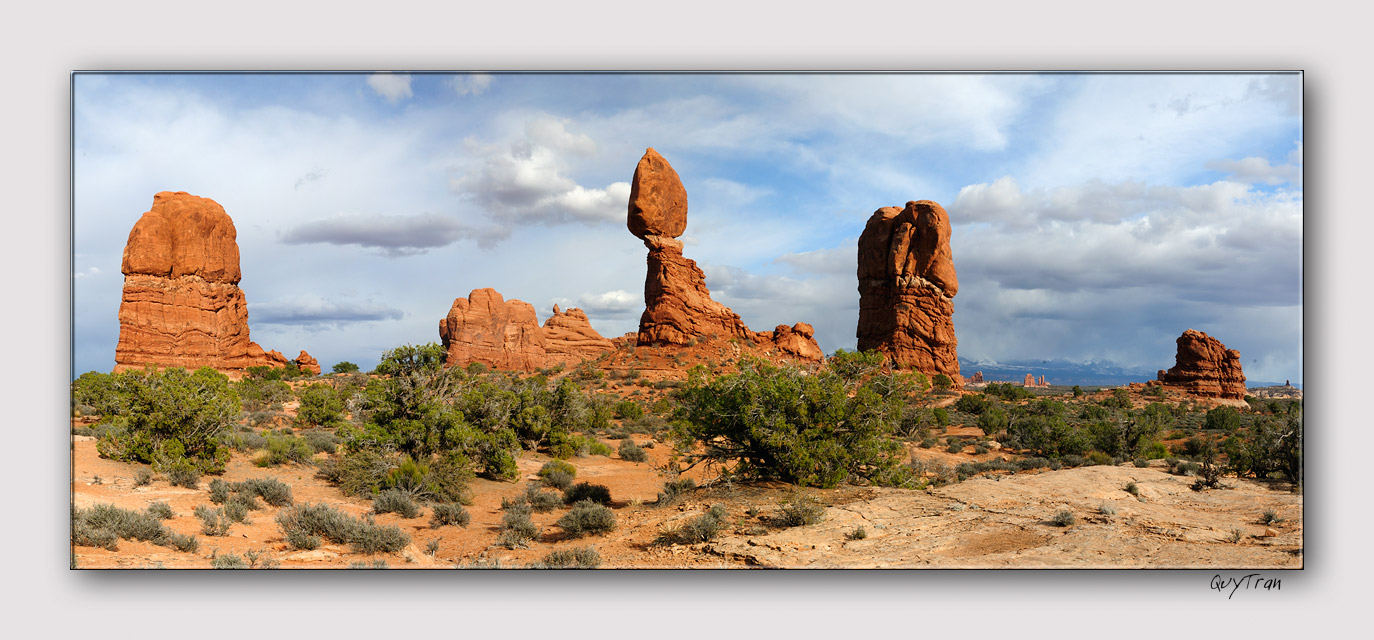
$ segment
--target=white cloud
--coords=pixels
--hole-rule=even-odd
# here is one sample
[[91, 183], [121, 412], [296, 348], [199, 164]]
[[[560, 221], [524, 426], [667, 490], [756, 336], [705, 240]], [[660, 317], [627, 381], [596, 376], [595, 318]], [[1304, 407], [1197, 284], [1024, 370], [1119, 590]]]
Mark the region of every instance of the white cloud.
[[1230, 178], [1237, 181], [1253, 184], [1261, 183], [1270, 185], [1289, 184], [1301, 187], [1303, 174], [1302, 159], [1302, 143], [1298, 142], [1294, 150], [1287, 155], [1288, 164], [1272, 165], [1268, 159], [1256, 155], [1236, 160], [1217, 160], [1207, 163], [1207, 168], [1227, 172]]
[[466, 140], [466, 148], [473, 160], [468, 161], [465, 173], [449, 182], [452, 190], [479, 205], [500, 226], [512, 226], [522, 223], [553, 224], [577, 223], [596, 224], [624, 221], [631, 187], [628, 182], [614, 182], [602, 188], [585, 187], [566, 174], [574, 168], [569, 156], [588, 157], [596, 153], [597, 146], [588, 135], [569, 131], [567, 120], [541, 115], [528, 119], [520, 136], [502, 143], [484, 143], [474, 139]]
[[315, 244], [356, 245], [380, 250], [383, 255], [394, 257], [419, 254], [431, 249], [446, 246], [464, 238], [488, 241], [505, 236], [502, 232], [494, 230], [478, 231], [469, 227], [454, 217], [436, 214], [396, 215], [341, 214], [330, 218], [311, 221], [295, 226], [282, 234], [281, 241], [288, 244]]
[[90, 267], [85, 270], [74, 272], [72, 277], [77, 279], [95, 277], [101, 275], [102, 271], [96, 267]]
[[381, 72], [372, 74], [367, 77], [367, 84], [377, 93], [393, 105], [401, 100], [412, 97], [411, 78], [410, 74], [396, 74], [389, 72]]
[[642, 294], [631, 293], [624, 290], [614, 290], [601, 293], [584, 293], [575, 300], [564, 298], [557, 298], [556, 302], [566, 308], [582, 308], [591, 318], [604, 317], [626, 317], [631, 316], [638, 317], [644, 307], [644, 300]]
[[483, 73], [455, 75], [447, 80], [447, 84], [460, 96], [479, 96], [491, 86], [493, 76]]

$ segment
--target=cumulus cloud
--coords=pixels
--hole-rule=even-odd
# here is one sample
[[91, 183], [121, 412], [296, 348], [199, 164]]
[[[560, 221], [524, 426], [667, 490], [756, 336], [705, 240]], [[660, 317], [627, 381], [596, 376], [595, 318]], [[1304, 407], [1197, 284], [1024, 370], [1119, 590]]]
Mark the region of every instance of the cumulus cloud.
[[601, 293], [584, 293], [575, 300], [564, 298], [556, 298], [556, 302], [566, 308], [581, 308], [591, 317], [620, 317], [637, 316], [643, 311], [644, 303], [642, 294], [637, 294], [621, 290], [614, 290]]
[[492, 82], [492, 76], [484, 73], [473, 73], [471, 74], [459, 74], [448, 79], [447, 84], [460, 96], [475, 96], [480, 95], [488, 89]]
[[403, 215], [369, 215], [347, 214], [305, 223], [288, 230], [281, 237], [281, 241], [288, 244], [313, 244], [356, 245], [377, 250], [386, 257], [398, 257], [424, 253], [430, 249], [446, 246], [462, 239], [471, 238], [485, 245], [505, 236], [500, 230], [477, 230], [450, 216], [435, 214]]
[[397, 104], [400, 100], [412, 97], [411, 78], [410, 74], [394, 74], [390, 72], [381, 72], [372, 74], [367, 77], [367, 84], [379, 95], [392, 104]]
[[249, 303], [250, 324], [300, 325], [305, 327], [324, 326], [336, 327], [346, 324], [387, 320], [398, 320], [404, 317], [404, 311], [371, 300], [343, 299], [326, 299], [320, 296], [307, 295], [288, 299], [254, 303]]
[[1300, 141], [1295, 149], [1287, 155], [1288, 163], [1276, 165], [1271, 164], [1268, 159], [1256, 155], [1236, 160], [1217, 160], [1207, 163], [1207, 168], [1229, 173], [1229, 179], [1252, 184], [1280, 185], [1285, 183], [1301, 187], [1303, 171], [1302, 164], [1302, 145]]
[[457, 193], [472, 200], [502, 227], [517, 223], [558, 224], [577, 223], [595, 225], [623, 220], [630, 193], [629, 182], [614, 182], [602, 188], [585, 187], [566, 174], [571, 168], [570, 156], [588, 157], [596, 153], [596, 145], [588, 135], [568, 131], [566, 120], [542, 116], [527, 121], [522, 136], [503, 144], [489, 144], [470, 139], [466, 143], [467, 150], [475, 159], [464, 174], [451, 181], [450, 186]]

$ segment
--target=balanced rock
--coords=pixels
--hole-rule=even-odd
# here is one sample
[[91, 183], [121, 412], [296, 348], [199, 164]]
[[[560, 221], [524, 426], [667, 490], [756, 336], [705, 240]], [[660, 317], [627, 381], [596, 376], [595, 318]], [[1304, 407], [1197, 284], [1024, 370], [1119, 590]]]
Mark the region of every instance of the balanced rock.
[[814, 339], [814, 329], [803, 322], [790, 327], [783, 325], [773, 332], [752, 332], [728, 306], [711, 299], [703, 271], [682, 253], [683, 243], [674, 238], [685, 231], [687, 216], [686, 193], [676, 173], [663, 157], [651, 148], [646, 151], [634, 173], [626, 226], [649, 248], [645, 286], [645, 310], [641, 316], [637, 341], [641, 345], [690, 345], [701, 341], [739, 339], [768, 343], [788, 355], [809, 360], [821, 360], [823, 353]]
[[957, 355], [957, 341], [952, 321], [953, 309], [952, 298], [957, 294], [958, 284], [950, 246], [951, 227], [948, 215], [940, 205], [932, 201], [909, 201], [905, 208], [883, 207], [872, 215], [858, 241], [858, 275], [860, 298], [857, 349], [882, 351], [898, 368], [910, 368], [932, 376], [943, 373], [961, 385]]
[[1246, 394], [1245, 380], [1238, 350], [1228, 349], [1219, 341], [1202, 332], [1188, 329], [1177, 340], [1176, 365], [1168, 370], [1160, 370], [1156, 378], [1166, 385], [1181, 387], [1186, 392], [1194, 396], [1238, 400], [1243, 400]]
[[295, 361], [300, 370], [315, 375], [320, 375], [321, 369], [317, 359], [310, 355], [305, 350], [301, 350]]
[[583, 361], [594, 359], [604, 353], [614, 349], [615, 345], [593, 329], [586, 314], [580, 308], [572, 308], [564, 312], [555, 304], [552, 315], [543, 324], [543, 336], [547, 367], [559, 364], [574, 365]]
[[663, 236], [675, 238], [685, 232], [687, 217], [687, 194], [676, 171], [652, 148], [648, 148], [636, 168], [632, 181], [627, 226], [635, 236], [643, 239], [647, 236]]
[[446, 351], [446, 366], [464, 366], [477, 361], [497, 370], [533, 370], [543, 367], [546, 359], [544, 334], [538, 323], [534, 309], [530, 304], [514, 299], [507, 301], [494, 289], [484, 288], [472, 291], [468, 297], [455, 299], [446, 317], [440, 321], [439, 330], [442, 344]]
[[217, 202], [182, 192], [161, 192], [155, 195], [152, 208], [141, 216], [129, 234], [121, 265], [125, 278], [119, 314], [120, 334], [115, 353], [115, 372], [152, 366], [194, 369], [207, 366], [237, 377], [251, 366], [285, 366], [287, 360], [275, 351], [270, 354], [250, 340], [247, 307], [243, 291], [237, 286], [241, 277], [236, 232], [232, 219]]

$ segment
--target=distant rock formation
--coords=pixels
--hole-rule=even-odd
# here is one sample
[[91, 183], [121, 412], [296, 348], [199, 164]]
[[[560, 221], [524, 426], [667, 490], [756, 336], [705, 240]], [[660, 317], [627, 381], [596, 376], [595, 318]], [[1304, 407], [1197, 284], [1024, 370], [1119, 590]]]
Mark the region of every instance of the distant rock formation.
[[1023, 386], [1028, 387], [1032, 387], [1037, 386], [1033, 374], [1026, 373], [1023, 383]]
[[982, 371], [976, 371], [969, 381], [971, 383], [976, 384], [983, 383], [984, 379]]
[[1048, 387], [1049, 385], [1044, 375], [1043, 374], [1039, 377], [1038, 386], [1043, 387]]
[[814, 339], [814, 329], [803, 322], [792, 326], [781, 325], [773, 331], [753, 332], [742, 321], [738, 315], [724, 305], [711, 299], [702, 270], [682, 253], [683, 244], [675, 238], [685, 232], [687, 217], [687, 195], [678, 175], [661, 155], [649, 147], [634, 172], [626, 227], [649, 248], [645, 286], [645, 310], [641, 317], [637, 339], [640, 345], [690, 345], [699, 341], [739, 339], [773, 344], [778, 350], [801, 359], [821, 360], [823, 353]]
[[1180, 387], [1186, 392], [1197, 397], [1243, 400], [1246, 394], [1245, 380], [1238, 350], [1227, 349], [1222, 343], [1202, 332], [1188, 329], [1177, 340], [1176, 365], [1168, 370], [1159, 370], [1157, 379], [1167, 385]]
[[957, 294], [958, 284], [950, 246], [951, 227], [948, 215], [940, 205], [932, 201], [909, 201], [905, 208], [883, 207], [870, 217], [858, 242], [858, 273], [860, 304], [857, 334], [859, 350], [875, 350], [885, 353], [897, 367], [914, 369], [930, 376], [946, 374], [958, 384], [962, 382], [957, 356], [957, 341], [952, 321], [953, 309], [952, 298]]
[[615, 348], [614, 344], [593, 329], [586, 314], [580, 308], [572, 308], [563, 313], [556, 304], [553, 308], [553, 315], [548, 318], [543, 325], [544, 345], [546, 356], [546, 366], [565, 365], [574, 365], [583, 361], [594, 359], [602, 354]]
[[312, 375], [320, 375], [322, 371], [317, 359], [310, 355], [305, 350], [301, 350], [295, 361], [299, 369]]
[[115, 372], [152, 367], [214, 368], [236, 377], [252, 366], [285, 366], [288, 360], [277, 351], [266, 352], [249, 338], [248, 315], [244, 292], [237, 286], [241, 278], [236, 232], [232, 219], [217, 202], [182, 192], [161, 192], [155, 195], [152, 208], [143, 214], [129, 234], [121, 265], [125, 278], [119, 314], [120, 334], [115, 353]]
[[530, 304], [514, 299], [506, 301], [501, 294], [490, 288], [473, 290], [468, 297], [455, 299], [446, 317], [440, 321], [439, 330], [442, 344], [446, 351], [446, 366], [465, 366], [472, 362], [480, 362], [494, 369], [505, 370], [533, 370], [543, 367], [546, 361], [544, 333], [538, 323], [534, 309]]

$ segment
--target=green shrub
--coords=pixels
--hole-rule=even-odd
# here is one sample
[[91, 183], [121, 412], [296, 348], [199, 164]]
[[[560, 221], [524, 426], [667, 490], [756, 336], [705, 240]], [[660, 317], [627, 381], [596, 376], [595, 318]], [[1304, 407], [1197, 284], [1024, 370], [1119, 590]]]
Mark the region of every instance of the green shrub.
[[153, 464], [155, 470], [164, 472], [184, 462], [202, 472], [220, 472], [229, 458], [229, 450], [221, 445], [219, 436], [232, 427], [240, 412], [239, 398], [227, 378], [213, 369], [203, 368], [191, 374], [180, 368], [170, 368], [162, 371], [132, 371], [114, 375], [108, 385], [119, 398], [108, 406], [121, 420], [121, 427], [109, 429], [97, 443], [97, 450], [103, 456], [123, 461]]
[[1055, 514], [1051, 519], [1051, 521], [1054, 525], [1062, 527], [1067, 527], [1075, 524], [1076, 518], [1072, 511], [1064, 510]]
[[990, 436], [1006, 431], [1009, 425], [1009, 420], [1007, 414], [1000, 407], [992, 406], [988, 406], [981, 412], [977, 421], [978, 427], [983, 431], [985, 435]]
[[312, 543], [317, 546], [321, 538], [342, 544], [350, 544], [357, 553], [391, 552], [398, 551], [410, 543], [410, 537], [395, 526], [385, 526], [359, 520], [343, 513], [325, 504], [312, 504], [306, 503], [284, 509], [277, 514], [276, 520], [288, 542], [297, 548], [305, 548]]
[[846, 539], [853, 541], [866, 539], [868, 534], [865, 528], [861, 524], [852, 531], [846, 534]]
[[499, 543], [508, 548], [524, 548], [527, 541], [536, 540], [540, 537], [541, 530], [532, 522], [528, 505], [520, 501], [521, 508], [508, 509], [503, 516], [501, 527], [502, 536]]
[[296, 418], [298, 424], [310, 426], [334, 426], [344, 422], [344, 400], [341, 396], [331, 385], [323, 383], [314, 383], [305, 388], [300, 394], [300, 404]]
[[1086, 464], [1090, 466], [1107, 465], [1113, 465], [1115, 461], [1112, 456], [1100, 451], [1090, 451], [1087, 456]]
[[180, 459], [163, 467], [163, 472], [171, 485], [193, 489], [197, 488], [201, 474], [200, 470], [191, 461]]
[[1283, 520], [1279, 517], [1276, 510], [1272, 509], [1266, 509], [1261, 516], [1258, 522], [1263, 525], [1277, 524]]
[[1074, 385], [1072, 389], [1072, 394], [1074, 398], [1081, 398], [1084, 394], [1083, 389], [1078, 385]]
[[1226, 406], [1219, 406], [1208, 411], [1205, 415], [1204, 425], [1207, 430], [1221, 430], [1227, 432], [1233, 432], [1239, 429], [1241, 425], [1241, 417], [1238, 411], [1234, 408]]
[[72, 541], [74, 545], [100, 547], [116, 551], [118, 539], [132, 539], [175, 548], [182, 541], [172, 538], [174, 534], [162, 524], [160, 509], [152, 508], [144, 512], [139, 512], [122, 509], [109, 504], [98, 504], [88, 509], [72, 508], [71, 515]]
[[1138, 468], [1145, 468], [1149, 466], [1149, 462], [1146, 458], [1138, 457], [1133, 460], [1133, 465]]
[[471, 520], [471, 516], [460, 503], [440, 503], [433, 505], [430, 523], [431, 528], [454, 525], [467, 527]]
[[559, 460], [551, 460], [543, 465], [539, 470], [538, 474], [541, 478], [545, 478], [556, 472], [560, 472], [571, 478], [576, 476], [576, 467], [570, 463], [564, 460]]
[[648, 456], [644, 449], [637, 445], [632, 439], [627, 438], [620, 441], [619, 454], [622, 459], [632, 462], [644, 462], [648, 460]]
[[608, 507], [590, 500], [583, 500], [574, 504], [571, 511], [558, 520], [556, 524], [570, 536], [575, 538], [609, 532], [615, 529], [615, 515]]
[[947, 439], [947, 453], [957, 454], [961, 453], [966, 446], [962, 440], [951, 438]]
[[359, 367], [357, 364], [347, 361], [342, 361], [333, 365], [332, 372], [336, 374], [349, 373], [359, 371]]
[[201, 534], [208, 536], [217, 537], [226, 536], [233, 522], [226, 514], [223, 508], [211, 508], [205, 505], [197, 505], [194, 510], [194, 515], [201, 523]]
[[1118, 511], [1116, 506], [1113, 504], [1104, 502], [1099, 507], [1099, 513], [1103, 515], [1112, 516], [1117, 515]]
[[1139, 497], [1140, 492], [1137, 484], [1133, 480], [1125, 485], [1124, 490], [1134, 496]]
[[948, 389], [953, 386], [953, 381], [947, 374], [939, 373], [941, 374], [936, 374], [932, 380], [933, 387], [936, 389], [943, 390]]
[[780, 525], [786, 527], [792, 527], [817, 524], [824, 520], [826, 507], [815, 498], [810, 495], [795, 497], [781, 504], [778, 519]]
[[267, 380], [245, 377], [232, 385], [239, 396], [242, 410], [246, 412], [260, 412], [275, 406], [279, 408], [283, 403], [291, 401], [294, 397], [291, 387], [286, 383], [279, 380]]
[[981, 394], [970, 394], [961, 396], [956, 402], [954, 406], [957, 411], [976, 415], [981, 414], [990, 406], [985, 396]]
[[226, 554], [220, 555], [216, 554], [211, 560], [211, 567], [215, 569], [248, 569], [249, 565], [243, 558], [235, 554]]
[[135, 471], [134, 486], [137, 487], [149, 485], [153, 479], [153, 474], [151, 470], [145, 467], [141, 467]]
[[242, 493], [249, 496], [254, 495], [260, 496], [267, 504], [278, 507], [291, 505], [293, 501], [292, 491], [290, 486], [274, 478], [264, 477], [247, 479], [230, 487], [233, 491]]
[[656, 503], [660, 505], [665, 505], [670, 504], [686, 493], [696, 489], [696, 482], [690, 478], [679, 478], [665, 483], [662, 491], [658, 494]]
[[928, 449], [934, 447], [938, 442], [938, 438], [934, 436], [929, 436], [924, 439], [920, 442], [918, 446]]
[[377, 514], [381, 514], [394, 512], [408, 519], [418, 517], [419, 509], [415, 504], [408, 493], [397, 489], [390, 489], [380, 493], [373, 499], [373, 511]]
[[1022, 386], [1016, 385], [1009, 383], [989, 383], [984, 389], [984, 394], [989, 395], [996, 396], [1009, 401], [1014, 401], [1031, 398], [1033, 394]]
[[319, 430], [311, 430], [304, 434], [305, 441], [312, 447], [315, 452], [332, 454], [336, 453], [338, 445], [341, 443], [341, 439], [336, 435], [327, 431]]
[[267, 444], [265, 451], [253, 461], [259, 467], [275, 466], [291, 462], [302, 464], [309, 464], [313, 459], [315, 449], [304, 439], [291, 436], [268, 436], [266, 440]]
[[672, 436], [691, 464], [704, 462], [732, 469], [732, 474], [745, 478], [771, 478], [799, 485], [831, 487], [850, 479], [897, 485], [904, 480], [900, 458], [902, 447], [893, 434], [902, 415], [903, 398], [896, 394], [885, 397], [870, 382], [851, 382], [827, 369], [814, 375], [793, 367], [775, 367], [759, 360], [745, 360], [737, 373], [707, 379], [699, 369], [694, 371], [687, 386], [676, 392], [681, 405]]
[[654, 541], [654, 545], [681, 544], [691, 544], [712, 541], [724, 526], [727, 515], [723, 506], [718, 504], [713, 506], [705, 513], [690, 520], [683, 525], [663, 528]]
[[530, 483], [527, 487], [524, 496], [525, 500], [535, 512], [544, 513], [555, 509], [562, 506], [565, 502], [564, 497], [560, 494], [556, 492], [541, 490], [538, 484]]
[[618, 401], [614, 406], [614, 416], [619, 419], [636, 420], [644, 416], [644, 412], [643, 407], [638, 403], [627, 400]]
[[609, 489], [605, 486], [583, 482], [575, 485], [566, 490], [564, 496], [566, 504], [571, 504], [582, 501], [587, 500], [605, 505], [611, 503], [611, 497]]
[[543, 561], [546, 566], [553, 568], [594, 569], [601, 565], [601, 557], [593, 546], [570, 549], [563, 549], [554, 551], [545, 556]]
[[147, 514], [160, 520], [166, 520], [174, 517], [173, 511], [169, 504], [164, 501], [158, 501], [150, 504], [146, 509]]

